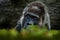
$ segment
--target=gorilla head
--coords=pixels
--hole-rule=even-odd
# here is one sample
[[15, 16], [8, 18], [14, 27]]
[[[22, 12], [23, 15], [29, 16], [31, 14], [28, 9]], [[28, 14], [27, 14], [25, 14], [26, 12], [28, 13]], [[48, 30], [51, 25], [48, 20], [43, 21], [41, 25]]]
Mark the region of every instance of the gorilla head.
[[[29, 14], [28, 12], [30, 12], [30, 16], [31, 15], [34, 14], [40, 17], [45, 14], [44, 4], [43, 6], [42, 3], [38, 2], [33, 2], [29, 4], [28, 5], [25, 9], [24, 8], [23, 15], [26, 14], [24, 15]], [[33, 16], [34, 16], [35, 15], [33, 15]]]

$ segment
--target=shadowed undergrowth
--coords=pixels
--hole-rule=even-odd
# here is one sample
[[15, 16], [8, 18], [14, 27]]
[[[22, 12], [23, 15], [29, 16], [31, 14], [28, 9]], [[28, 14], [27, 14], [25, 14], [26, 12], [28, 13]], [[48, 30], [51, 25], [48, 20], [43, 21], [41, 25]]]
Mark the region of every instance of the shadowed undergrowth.
[[42, 29], [36, 25], [34, 26], [30, 26], [26, 29], [22, 29], [21, 32], [19, 32], [14, 29], [7, 30], [5, 29], [1, 29], [0, 32], [0, 40], [60, 40], [60, 30], [52, 30], [48, 31], [46, 28], [42, 28]]

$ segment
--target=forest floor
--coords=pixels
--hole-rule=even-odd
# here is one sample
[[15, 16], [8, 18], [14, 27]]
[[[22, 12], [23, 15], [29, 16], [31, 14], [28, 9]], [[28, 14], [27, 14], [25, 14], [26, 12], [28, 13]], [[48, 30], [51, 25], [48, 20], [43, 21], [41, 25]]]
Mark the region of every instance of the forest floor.
[[32, 26], [26, 29], [22, 29], [21, 32], [19, 32], [14, 29], [7, 30], [5, 29], [1, 29], [0, 32], [0, 40], [60, 40], [60, 30], [48, 30], [45, 28], [40, 29], [40, 28], [35, 25], [35, 26], [32, 27]]

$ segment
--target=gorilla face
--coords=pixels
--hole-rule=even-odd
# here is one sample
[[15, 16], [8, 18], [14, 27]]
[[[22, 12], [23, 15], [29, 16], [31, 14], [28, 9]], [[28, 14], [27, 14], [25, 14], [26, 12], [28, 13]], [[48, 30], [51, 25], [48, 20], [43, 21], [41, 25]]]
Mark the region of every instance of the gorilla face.
[[[27, 29], [29, 25], [38, 25], [38, 21], [39, 19], [35, 16], [28, 14], [24, 16], [24, 18], [22, 24], [21, 23], [16, 26], [16, 30], [20, 31], [22, 28]], [[21, 26], [22, 25], [22, 26]]]
[[22, 22], [24, 22], [23, 25], [25, 29], [30, 25], [38, 25], [38, 18], [34, 16], [27, 14], [25, 17], [24, 21]]

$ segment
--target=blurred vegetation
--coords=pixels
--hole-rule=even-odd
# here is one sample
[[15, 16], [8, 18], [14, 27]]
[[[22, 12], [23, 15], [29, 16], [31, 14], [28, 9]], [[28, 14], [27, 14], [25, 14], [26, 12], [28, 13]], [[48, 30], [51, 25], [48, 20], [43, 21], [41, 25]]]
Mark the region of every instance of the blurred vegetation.
[[45, 28], [40, 29], [37, 25], [33, 25], [35, 26], [30, 26], [26, 29], [22, 29], [21, 32], [19, 32], [14, 29], [7, 30], [5, 29], [1, 29], [0, 32], [0, 40], [60, 40], [60, 30], [51, 30], [49, 31]]

